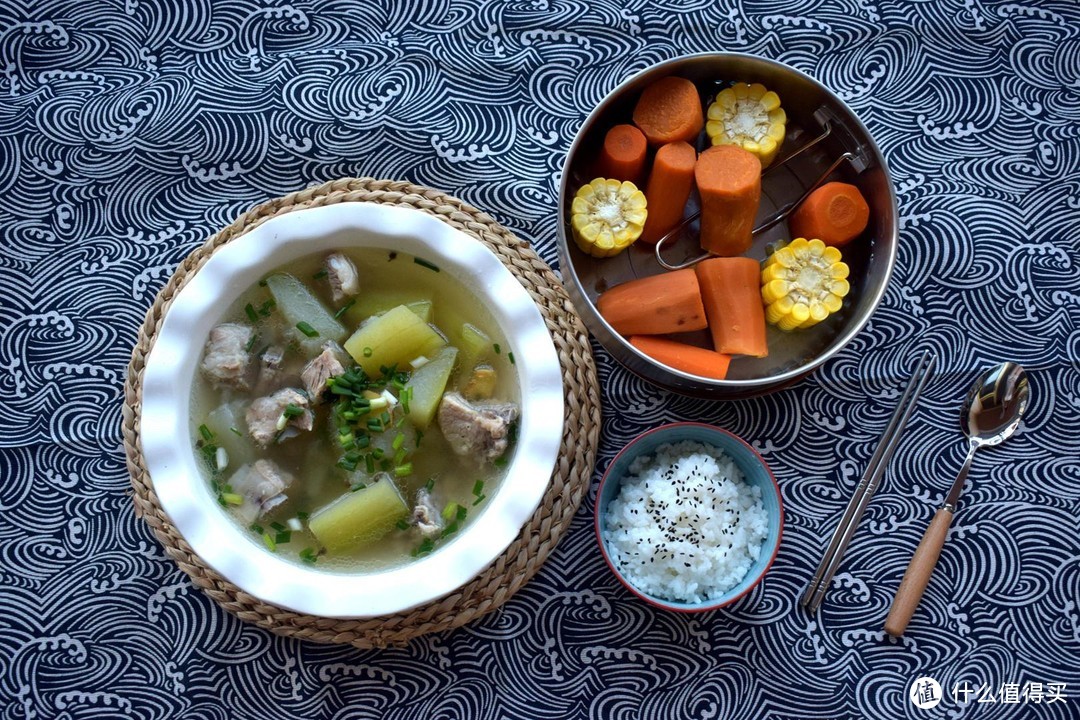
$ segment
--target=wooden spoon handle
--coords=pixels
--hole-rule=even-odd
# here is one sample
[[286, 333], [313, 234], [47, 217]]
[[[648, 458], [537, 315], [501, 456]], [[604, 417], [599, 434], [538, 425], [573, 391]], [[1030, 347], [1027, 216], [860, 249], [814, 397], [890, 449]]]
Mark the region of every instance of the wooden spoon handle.
[[920, 601], [938, 560], [953, 514], [949, 508], [943, 507], [936, 512], [911, 560], [896, 594], [884, 627], [889, 636], [898, 637], [903, 633]]

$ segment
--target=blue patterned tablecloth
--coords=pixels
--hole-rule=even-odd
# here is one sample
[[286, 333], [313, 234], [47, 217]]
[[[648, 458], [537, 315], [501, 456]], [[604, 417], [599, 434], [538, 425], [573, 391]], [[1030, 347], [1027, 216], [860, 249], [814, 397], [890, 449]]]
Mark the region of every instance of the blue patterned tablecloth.
[[[785, 0], [346, 2], [99, 0], [4, 1], [0, 11], [0, 718], [665, 718], [1080, 718], [1080, 7], [1072, 0]], [[585, 113], [621, 79], [660, 60], [708, 49], [750, 52], [790, 63], [826, 84], [850, 104], [887, 154], [901, 205], [901, 241], [896, 271], [880, 310], [856, 340], [820, 372], [793, 388], [751, 402], [711, 403], [667, 395], [627, 374], [597, 347], [605, 410], [597, 473], [636, 432], [662, 422], [687, 418], [718, 423], [759, 447], [779, 478], [786, 509], [786, 533], [775, 565], [761, 586], [728, 610], [689, 618], [652, 610], [623, 591], [606, 568], [592, 538], [590, 496], [569, 533], [535, 579], [499, 611], [455, 632], [426, 637], [403, 649], [366, 652], [281, 639], [228, 615], [190, 584], [133, 514], [119, 431], [123, 373], [143, 314], [180, 260], [217, 229], [257, 202], [342, 175], [402, 178], [440, 188], [490, 212], [556, 266], [556, 193], [564, 155]], [[981, 368], [1006, 358], [1029, 369], [1035, 398], [1025, 425], [1005, 446], [979, 453], [934, 579], [906, 636], [893, 642], [880, 629], [905, 565], [966, 451], [957, 416], [966, 388]], [[940, 365], [819, 615], [803, 613], [799, 598], [922, 348], [936, 349]], [[936, 678], [946, 698], [935, 710], [919, 710], [907, 696], [919, 676]]]

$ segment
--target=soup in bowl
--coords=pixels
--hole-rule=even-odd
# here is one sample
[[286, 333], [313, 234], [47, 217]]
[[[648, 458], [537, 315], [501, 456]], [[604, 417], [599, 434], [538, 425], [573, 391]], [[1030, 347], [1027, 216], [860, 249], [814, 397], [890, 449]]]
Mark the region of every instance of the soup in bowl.
[[445, 595], [474, 577], [512, 542], [545, 493], [561, 442], [563, 410], [559, 362], [542, 317], [524, 288], [482, 243], [419, 211], [362, 203], [348, 203], [290, 213], [269, 221], [216, 251], [173, 299], [148, 359], [144, 377], [141, 433], [144, 457], [162, 507], [197, 554], [230, 581], [261, 599], [303, 613], [333, 617], [369, 617], [401, 611]]

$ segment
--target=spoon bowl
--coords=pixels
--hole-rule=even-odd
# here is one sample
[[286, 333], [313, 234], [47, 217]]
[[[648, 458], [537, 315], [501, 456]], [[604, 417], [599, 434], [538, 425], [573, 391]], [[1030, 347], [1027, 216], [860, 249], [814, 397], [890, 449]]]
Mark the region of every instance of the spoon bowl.
[[1018, 428], [1022, 417], [1028, 406], [1030, 397], [1029, 383], [1024, 369], [1016, 363], [1005, 362], [984, 372], [973, 385], [967, 397], [967, 419], [965, 431], [971, 441], [979, 446], [992, 446], [1000, 443], [1012, 435]]

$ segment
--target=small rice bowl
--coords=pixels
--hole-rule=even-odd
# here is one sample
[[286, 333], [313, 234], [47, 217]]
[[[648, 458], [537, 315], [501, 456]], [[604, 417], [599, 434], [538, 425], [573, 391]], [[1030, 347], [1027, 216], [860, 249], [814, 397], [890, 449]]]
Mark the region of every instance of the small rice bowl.
[[758, 558], [769, 527], [759, 488], [747, 483], [733, 460], [720, 450], [700, 443], [686, 441], [658, 446], [655, 457], [643, 456], [634, 460], [620, 486], [619, 494], [609, 503], [603, 521], [603, 534], [611, 560], [628, 582], [642, 592], [664, 600], [696, 603], [716, 600], [740, 582]]

